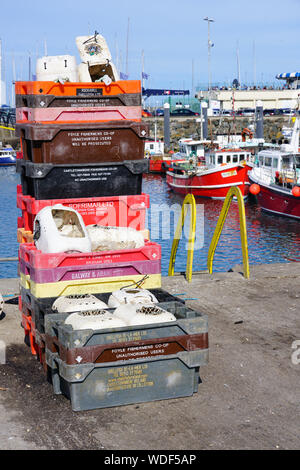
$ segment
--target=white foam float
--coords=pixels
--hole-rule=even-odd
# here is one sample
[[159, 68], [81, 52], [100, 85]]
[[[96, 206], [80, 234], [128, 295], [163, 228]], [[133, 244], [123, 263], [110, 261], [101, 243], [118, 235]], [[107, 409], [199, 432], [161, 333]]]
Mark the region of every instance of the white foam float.
[[48, 253], [67, 252], [71, 251], [86, 252], [91, 252], [91, 242], [83, 220], [81, 214], [72, 208], [63, 206], [61, 203], [56, 205], [44, 207], [36, 216], [34, 222], [34, 241], [37, 248], [43, 252]]
[[125, 249], [133, 249], [143, 247], [145, 243], [143, 233], [129, 227], [119, 227], [107, 226], [109, 227], [93, 224], [95, 225], [88, 225], [86, 229], [91, 241], [92, 251], [109, 251]]
[[112, 313], [104, 309], [100, 310], [96, 310], [83, 312], [76, 312], [69, 315], [65, 320], [65, 324], [71, 325], [74, 330], [89, 329], [95, 330], [104, 329], [119, 328], [127, 325], [123, 320]]
[[82, 294], [80, 295], [76, 295], [62, 296], [57, 298], [54, 302], [52, 306], [52, 311], [59, 313], [80, 312], [95, 310], [107, 309], [109, 307], [105, 303], [93, 295], [91, 294]]
[[111, 308], [115, 308], [120, 305], [127, 304], [135, 304], [133, 305], [142, 304], [149, 304], [158, 303], [158, 301], [154, 295], [154, 294], [149, 291], [145, 289], [137, 288], [124, 288], [113, 292], [110, 296], [108, 300], [108, 306]]
[[132, 326], [149, 324], [158, 323], [172, 322], [176, 321], [176, 317], [172, 313], [165, 310], [161, 308], [156, 305], [143, 305], [138, 307], [136, 310], [136, 315], [130, 319], [130, 325]]
[[37, 59], [36, 66], [36, 79], [39, 81], [47, 81], [78, 82], [77, 65], [75, 56], [65, 55], [59, 55], [57, 56], [45, 56]]

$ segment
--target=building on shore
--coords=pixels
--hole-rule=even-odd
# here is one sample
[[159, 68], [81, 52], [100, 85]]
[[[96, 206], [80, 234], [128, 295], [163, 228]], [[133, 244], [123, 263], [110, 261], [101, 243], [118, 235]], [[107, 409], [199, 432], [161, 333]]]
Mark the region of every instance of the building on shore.
[[285, 73], [277, 75], [276, 79], [285, 80], [285, 84], [281, 88], [265, 87], [238, 87], [234, 88], [228, 87], [217, 87], [210, 90], [199, 90], [196, 95], [200, 101], [204, 100], [208, 102], [210, 110], [216, 109], [225, 110], [237, 110], [247, 108], [255, 108], [257, 101], [261, 101], [264, 109], [282, 109], [284, 108], [297, 109], [300, 97], [300, 71], [293, 73]]

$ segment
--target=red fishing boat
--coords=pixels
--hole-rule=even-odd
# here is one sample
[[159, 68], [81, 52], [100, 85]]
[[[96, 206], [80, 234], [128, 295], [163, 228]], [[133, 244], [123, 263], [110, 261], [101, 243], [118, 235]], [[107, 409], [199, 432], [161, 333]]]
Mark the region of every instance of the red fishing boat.
[[164, 150], [164, 141], [153, 139], [155, 140], [149, 140], [145, 141], [145, 157], [149, 159], [149, 173], [166, 173], [166, 168], [170, 165], [172, 157], [171, 155], [165, 155]]
[[249, 174], [249, 179], [251, 184], [250, 189], [251, 194], [255, 195], [258, 203], [262, 209], [268, 212], [289, 217], [295, 218], [300, 220], [300, 163], [299, 140], [299, 118], [296, 118], [291, 139], [290, 144], [284, 144], [277, 150], [265, 150], [258, 153], [258, 164]]
[[238, 148], [221, 148], [205, 154], [205, 162], [199, 161], [196, 157], [192, 157], [185, 163], [173, 163], [167, 172], [166, 176], [167, 184], [176, 192], [183, 194], [191, 193], [196, 196], [219, 199], [224, 199], [230, 187], [235, 186], [239, 187], [244, 197], [248, 196], [249, 186], [248, 172], [254, 167], [252, 152]]

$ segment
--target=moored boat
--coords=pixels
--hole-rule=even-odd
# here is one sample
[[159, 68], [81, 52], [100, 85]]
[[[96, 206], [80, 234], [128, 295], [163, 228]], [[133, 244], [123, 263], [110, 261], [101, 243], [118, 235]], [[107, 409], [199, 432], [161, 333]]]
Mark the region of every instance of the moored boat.
[[253, 157], [251, 152], [237, 148], [222, 148], [206, 153], [204, 157], [206, 162], [199, 162], [196, 157], [191, 157], [190, 161], [184, 164], [180, 163], [174, 163], [167, 172], [167, 184], [176, 192], [183, 194], [191, 193], [196, 196], [218, 199], [224, 199], [230, 187], [235, 186], [239, 187], [244, 197], [247, 197], [249, 189], [248, 173], [253, 167]]
[[249, 180], [251, 184], [250, 189], [251, 194], [255, 195], [257, 201], [263, 210], [275, 214], [295, 218], [300, 220], [300, 163], [299, 140], [299, 116], [295, 121], [291, 138], [290, 143], [281, 145], [279, 149], [273, 150], [263, 150], [258, 153], [258, 163], [249, 174]]
[[14, 165], [16, 164], [16, 153], [12, 147], [10, 146], [0, 147], [0, 167], [4, 167]]

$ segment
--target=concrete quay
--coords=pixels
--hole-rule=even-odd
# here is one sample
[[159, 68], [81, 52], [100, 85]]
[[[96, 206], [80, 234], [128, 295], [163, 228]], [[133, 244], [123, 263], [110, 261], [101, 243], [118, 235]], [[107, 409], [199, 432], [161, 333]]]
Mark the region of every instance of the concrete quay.
[[41, 366], [24, 343], [24, 333], [20, 325], [21, 319], [16, 302], [18, 291], [18, 279], [0, 279], [0, 291], [5, 301], [4, 312], [0, 317], [0, 340], [6, 344], [6, 363], [0, 366], [0, 449], [65, 450], [95, 449], [104, 450], [154, 450], [299, 449], [300, 381], [300, 323], [299, 319], [300, 301], [300, 263], [256, 265], [250, 266], [250, 279], [246, 280], [242, 275], [242, 266], [235, 266], [231, 273], [195, 274], [189, 284], [182, 275], [163, 278], [162, 287], [173, 294], [181, 294], [188, 305], [208, 315], [209, 323], [209, 364], [200, 370], [201, 382], [198, 393], [188, 397], [73, 413], [69, 401], [63, 396], [53, 394], [51, 385], [46, 381]]

